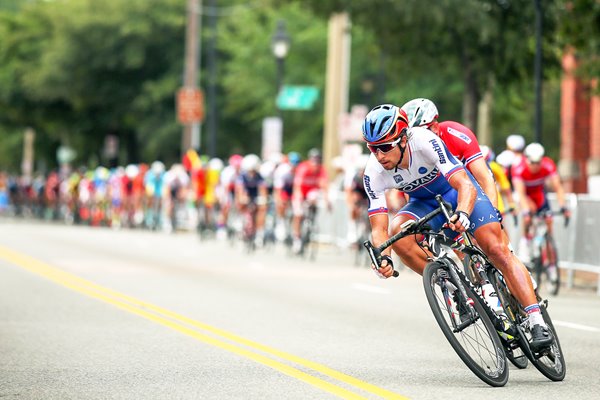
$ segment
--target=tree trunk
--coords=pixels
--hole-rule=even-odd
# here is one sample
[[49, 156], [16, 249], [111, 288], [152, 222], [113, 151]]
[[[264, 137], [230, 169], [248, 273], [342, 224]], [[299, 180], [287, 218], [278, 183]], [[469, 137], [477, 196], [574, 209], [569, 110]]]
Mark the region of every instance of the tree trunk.
[[492, 121], [491, 114], [493, 108], [495, 83], [495, 77], [491, 72], [488, 76], [487, 85], [479, 102], [478, 109], [478, 124], [476, 133], [480, 144], [486, 145], [492, 147], [493, 143]]
[[464, 48], [462, 51], [462, 61], [464, 86], [463, 103], [463, 123], [471, 129], [475, 129], [477, 127], [478, 107], [480, 97], [476, 74], [471, 63], [470, 57]]

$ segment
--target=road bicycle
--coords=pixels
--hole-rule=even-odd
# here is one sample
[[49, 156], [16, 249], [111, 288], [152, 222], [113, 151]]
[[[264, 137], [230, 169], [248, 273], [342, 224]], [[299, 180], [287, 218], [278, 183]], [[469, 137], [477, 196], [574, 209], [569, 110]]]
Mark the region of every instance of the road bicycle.
[[299, 255], [306, 257], [312, 260], [316, 260], [317, 247], [315, 239], [318, 232], [318, 226], [316, 217], [317, 215], [317, 207], [315, 203], [304, 202], [303, 205], [304, 209], [300, 232], [301, 245]]
[[[555, 343], [548, 348], [534, 352], [530, 346], [531, 336], [526, 312], [510, 292], [501, 274], [474, 242], [470, 233], [463, 233], [463, 244], [449, 237], [441, 231], [433, 231], [427, 223], [442, 213], [448, 221], [452, 212], [450, 207], [438, 194], [439, 207], [418, 220], [410, 220], [402, 225], [401, 231], [376, 248], [368, 241], [364, 243], [374, 264], [380, 265], [382, 251], [401, 238], [413, 235], [423, 235], [425, 239], [419, 243], [432, 254], [423, 274], [423, 283], [427, 299], [437, 322], [450, 344], [468, 368], [483, 381], [492, 386], [504, 386], [508, 379], [507, 359], [519, 368], [526, 368], [528, 359], [545, 376], [554, 381], [564, 380], [566, 366], [559, 340], [547, 310], [548, 302], [538, 297], [543, 318], [555, 337]], [[496, 312], [485, 299], [483, 289], [486, 284], [491, 284], [497, 296]], [[465, 255], [466, 260], [464, 264], [455, 256], [455, 250]]]
[[[560, 287], [560, 275], [558, 251], [553, 235], [547, 230], [547, 226], [545, 220], [552, 217], [559, 212], [547, 210], [541, 213], [533, 215], [530, 230], [532, 239], [530, 241], [530, 254], [532, 254], [532, 262], [530, 267], [535, 275], [537, 282], [539, 286], [545, 285], [549, 293], [554, 296], [558, 294]], [[565, 228], [569, 222], [569, 218], [565, 216]]]

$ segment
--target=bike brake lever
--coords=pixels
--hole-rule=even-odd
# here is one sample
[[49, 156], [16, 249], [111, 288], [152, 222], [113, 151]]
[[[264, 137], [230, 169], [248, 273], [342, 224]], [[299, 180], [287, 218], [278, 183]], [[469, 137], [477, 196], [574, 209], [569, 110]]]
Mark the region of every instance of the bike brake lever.
[[[366, 248], [370, 258], [371, 258], [372, 263], [378, 267], [378, 269], [381, 265], [381, 251], [377, 248], [373, 246], [371, 242], [367, 240], [362, 245]], [[395, 270], [394, 269], [393, 274], [394, 278], [399, 276], [399, 272]]]

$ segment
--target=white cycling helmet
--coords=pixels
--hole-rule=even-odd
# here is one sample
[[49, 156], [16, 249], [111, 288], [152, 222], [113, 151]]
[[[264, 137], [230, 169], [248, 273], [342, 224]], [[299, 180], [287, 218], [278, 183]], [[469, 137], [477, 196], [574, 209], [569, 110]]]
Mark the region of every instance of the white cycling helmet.
[[495, 161], [502, 166], [507, 169], [510, 168], [515, 160], [516, 156], [512, 151], [508, 150], [503, 151], [497, 155]]
[[495, 155], [493, 151], [489, 146], [485, 145], [480, 145], [480, 149], [484, 159], [485, 159], [486, 162], [492, 161], [495, 159]]
[[255, 154], [247, 154], [243, 159], [241, 165], [242, 170], [246, 172], [251, 171], [258, 171], [259, 167], [260, 167], [261, 161], [259, 157]]
[[139, 169], [138, 165], [134, 164], [129, 164], [125, 169], [125, 174], [126, 174], [128, 178], [132, 179], [136, 177], [139, 173]]
[[261, 176], [265, 179], [271, 179], [277, 166], [275, 163], [270, 160], [266, 160], [260, 165], [259, 172]]
[[165, 166], [163, 162], [159, 161], [154, 161], [151, 165], [151, 171], [156, 175], [158, 175], [164, 172], [165, 170]]
[[266, 161], [268, 161], [273, 163], [276, 165], [278, 165], [282, 163], [284, 159], [284, 155], [282, 153], [278, 152], [271, 152], [273, 153], [269, 154]]
[[217, 157], [210, 159], [209, 163], [208, 164], [208, 168], [209, 170], [220, 171], [224, 168], [224, 164], [222, 160], [219, 158], [215, 158]]
[[408, 120], [408, 126], [411, 127], [428, 125], [438, 118], [439, 114], [437, 108], [433, 102], [425, 98], [417, 98], [405, 103], [401, 108], [407, 114]]
[[532, 162], [533, 163], [537, 163], [541, 162], [541, 161], [544, 156], [545, 152], [544, 148], [541, 144], [537, 143], [531, 143], [525, 147], [524, 154], [528, 161]]
[[523, 136], [521, 135], [516, 134], [512, 134], [507, 137], [506, 142], [506, 147], [510, 150], [518, 152], [522, 152], [525, 147], [525, 140]]

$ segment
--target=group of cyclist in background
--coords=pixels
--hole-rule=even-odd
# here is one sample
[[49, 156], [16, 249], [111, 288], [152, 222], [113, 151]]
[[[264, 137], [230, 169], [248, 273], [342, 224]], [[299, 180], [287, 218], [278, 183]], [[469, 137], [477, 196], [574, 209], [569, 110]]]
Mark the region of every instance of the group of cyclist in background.
[[[241, 237], [248, 219], [252, 226], [251, 239], [258, 248], [268, 241], [288, 243], [296, 254], [302, 251], [302, 222], [309, 213], [313, 219], [316, 208], [331, 209], [332, 192], [343, 192], [348, 212], [346, 244], [360, 249], [360, 243], [370, 232], [368, 195], [364, 188], [363, 174], [369, 155], [364, 153], [350, 161], [339, 157], [333, 160], [333, 167], [340, 177], [330, 179], [322, 163], [321, 151], [312, 148], [304, 161], [300, 153], [293, 151], [286, 154], [275, 153], [263, 160], [255, 154], [233, 154], [225, 161], [200, 155], [192, 149], [183, 156], [182, 161], [167, 168], [160, 160], [148, 164], [134, 164], [110, 169], [100, 166], [94, 169], [81, 168], [70, 172], [55, 171], [29, 179], [0, 172], [0, 213], [41, 218], [95, 226], [142, 228], [168, 231], [197, 228], [199, 232], [208, 233], [221, 240], [239, 232]], [[511, 215], [516, 219], [520, 213], [523, 229], [518, 254], [525, 264], [531, 262], [532, 221], [535, 216], [542, 218], [547, 226], [548, 232], [552, 233], [552, 216], [546, 194], [547, 185], [556, 193], [560, 210], [567, 218], [570, 214], [555, 163], [545, 155], [544, 147], [538, 143], [526, 144], [524, 136], [513, 134], [506, 139], [506, 148], [496, 156], [492, 149], [478, 143], [474, 133], [456, 122], [438, 122], [436, 106], [429, 99], [415, 99], [403, 106], [411, 111], [420, 106], [422, 120], [418, 123], [444, 139], [445, 145], [464, 165], [480, 185], [484, 193], [498, 193], [497, 198], [490, 200], [501, 216]], [[409, 197], [397, 190], [390, 190], [385, 194], [391, 217], [407, 203]], [[492, 184], [497, 190], [489, 190]]]
[[0, 171], [0, 214], [24, 217], [31, 217], [74, 224], [120, 228], [143, 228], [170, 232], [182, 229], [196, 229], [204, 235], [209, 234], [220, 239], [238, 235], [243, 236], [248, 226], [243, 216], [249, 216], [252, 224], [252, 239], [256, 247], [261, 247], [266, 239], [285, 241], [298, 253], [301, 249], [300, 231], [303, 218], [309, 208], [316, 210], [317, 202], [322, 201], [329, 207], [328, 185], [329, 179], [322, 162], [321, 151], [312, 148], [304, 161], [300, 153], [292, 151], [286, 154], [275, 153], [263, 160], [255, 154], [233, 154], [226, 160], [201, 156], [191, 149], [182, 157], [182, 161], [167, 168], [162, 161], [155, 161], [150, 164], [134, 164], [110, 169], [100, 166], [94, 169], [80, 168], [73, 171], [52, 171], [45, 176], [38, 175], [30, 179]]

